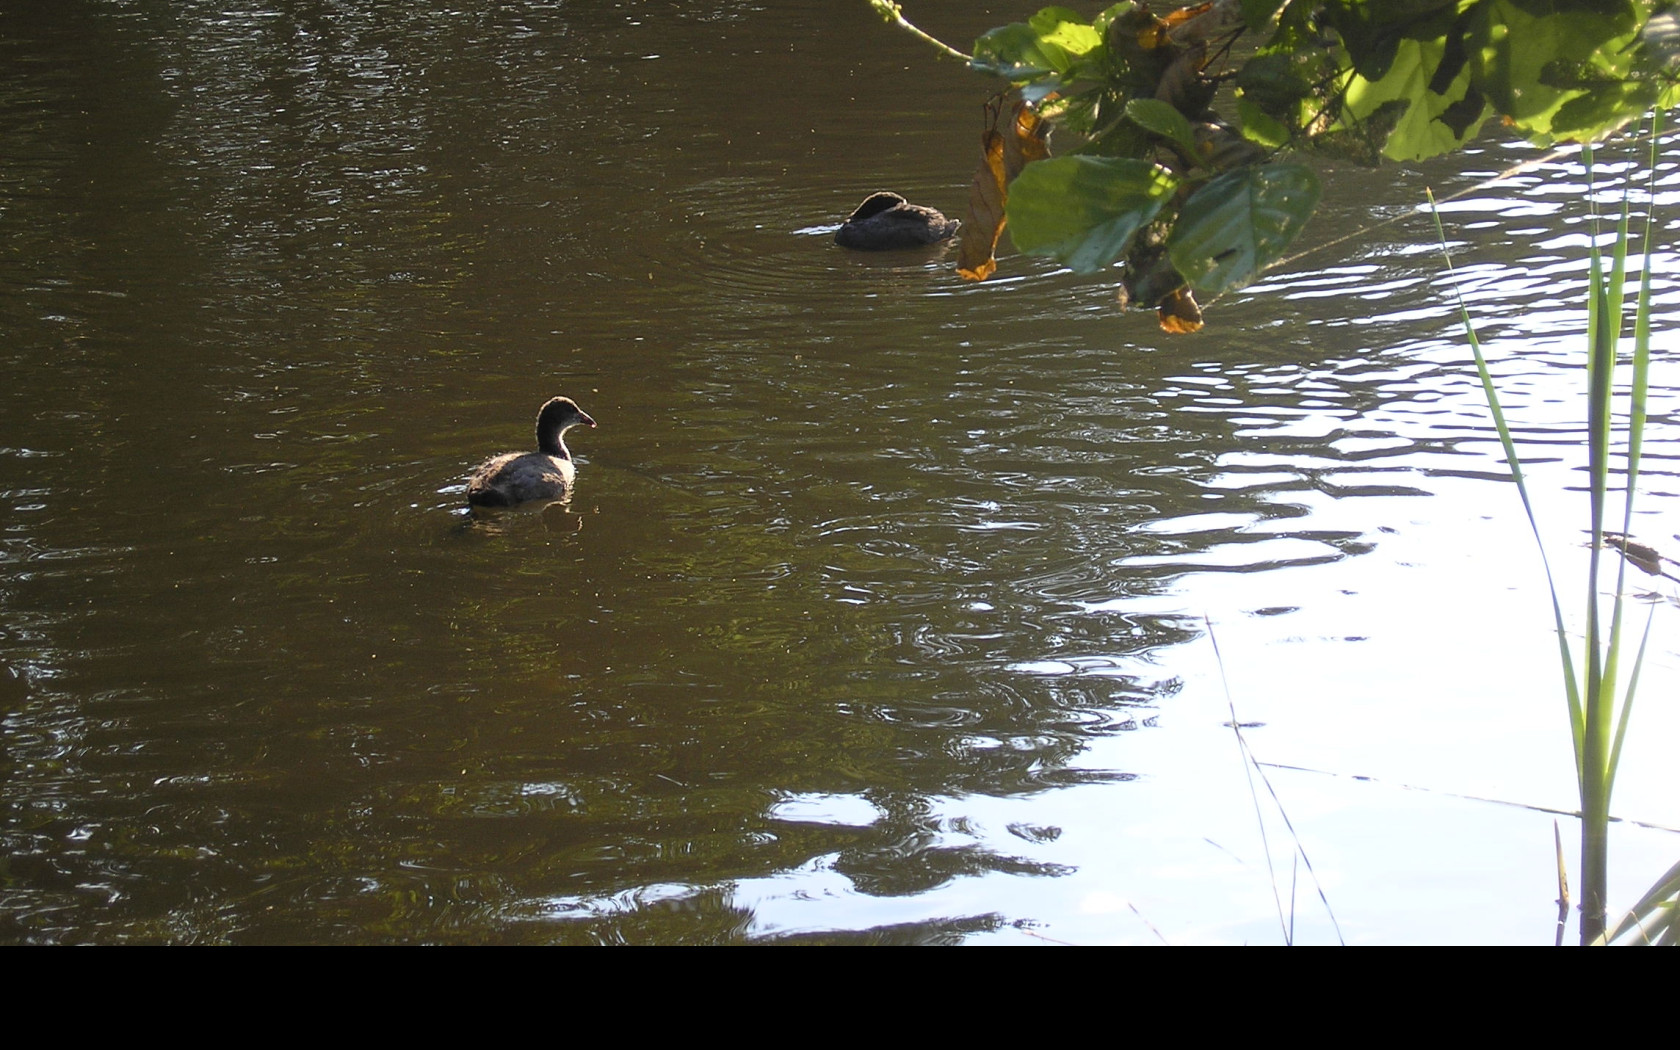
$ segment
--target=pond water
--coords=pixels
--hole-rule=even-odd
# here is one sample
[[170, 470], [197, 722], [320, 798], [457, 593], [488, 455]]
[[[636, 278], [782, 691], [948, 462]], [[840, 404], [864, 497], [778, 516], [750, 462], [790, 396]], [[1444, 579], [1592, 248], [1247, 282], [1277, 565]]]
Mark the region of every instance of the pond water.
[[[1112, 284], [1006, 251], [993, 281], [965, 284], [945, 253], [854, 255], [830, 243], [838, 218], [877, 188], [961, 213], [989, 83], [879, 22], [863, 3], [177, 3], [10, 3], [0, 15], [0, 362], [0, 940], [15, 942], [506, 942], [1279, 943], [1278, 892], [1300, 942], [1538, 942], [1553, 937], [1552, 812], [1573, 809], [1572, 768], [1543, 577], [1460, 336], [1422, 196], [1468, 188], [1536, 152], [1495, 145], [1435, 170], [1335, 171], [1302, 257], [1211, 307], [1204, 333], [1172, 339], [1114, 306]], [[1455, 258], [1528, 455], [1547, 544], [1571, 605], [1584, 596], [1579, 341], [1586, 187], [1578, 157], [1563, 156], [1449, 206]], [[1615, 810], [1615, 903], [1626, 904], [1679, 855], [1680, 803], [1662, 746], [1678, 729], [1675, 591], [1632, 582], [1656, 625]], [[571, 435], [581, 472], [571, 504], [477, 520], [464, 512], [465, 474], [487, 454], [527, 445], [536, 408], [564, 392], [601, 424]], [[1680, 550], [1674, 228], [1680, 176], [1664, 165], [1657, 356], [1638, 538]], [[1027, 8], [928, 1], [908, 13], [959, 44]], [[1311, 860], [1332, 924], [1264, 785], [1252, 785], [1230, 728], [1233, 710]], [[1598, 188], [1613, 202], [1634, 153], [1601, 153]]]

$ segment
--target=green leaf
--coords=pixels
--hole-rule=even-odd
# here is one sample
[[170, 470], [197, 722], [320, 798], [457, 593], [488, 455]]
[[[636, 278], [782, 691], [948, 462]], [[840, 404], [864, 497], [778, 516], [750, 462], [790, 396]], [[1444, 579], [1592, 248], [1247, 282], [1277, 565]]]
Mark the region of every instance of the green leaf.
[[1038, 33], [1043, 46], [1057, 48], [1071, 56], [1080, 56], [1102, 43], [1101, 34], [1075, 11], [1062, 7], [1046, 7], [1031, 17], [1027, 23]]
[[1476, 107], [1476, 113], [1464, 114], [1462, 105], [1471, 95], [1471, 69], [1464, 66], [1440, 94], [1429, 88], [1447, 50], [1445, 38], [1429, 41], [1405, 39], [1398, 42], [1386, 75], [1376, 82], [1354, 75], [1345, 94], [1347, 117], [1360, 122], [1399, 101], [1406, 104], [1382, 148], [1383, 155], [1394, 160], [1418, 160], [1455, 150], [1478, 131], [1487, 114], [1486, 105]]
[[1129, 119], [1148, 130], [1179, 145], [1190, 158], [1198, 157], [1198, 153], [1193, 130], [1187, 118], [1177, 109], [1169, 103], [1154, 99], [1131, 99], [1126, 103], [1125, 112]]
[[1296, 54], [1288, 53], [1258, 54], [1245, 62], [1237, 72], [1236, 82], [1242, 97], [1273, 111], [1280, 111], [1298, 105], [1301, 100], [1314, 94], [1314, 86], [1301, 71], [1308, 68]]
[[1562, 104], [1552, 116], [1550, 133], [1555, 136], [1586, 140], [1595, 139], [1627, 122], [1629, 115], [1648, 111], [1656, 105], [1659, 88], [1654, 82], [1628, 81], [1591, 89]]
[[1051, 59], [1038, 48], [1038, 38], [1029, 25], [1022, 23], [1012, 23], [991, 30], [976, 40], [970, 65], [976, 71], [1000, 76], [1018, 82], [1055, 72]]
[[1015, 245], [1026, 253], [1052, 256], [1078, 272], [1093, 272], [1112, 264], [1124, 254], [1136, 233], [1154, 219], [1177, 187], [1177, 180], [1163, 168], [1143, 160], [1075, 155], [1042, 160], [1026, 167], [1010, 186], [1007, 205], [1008, 227]]
[[1013, 23], [993, 29], [976, 40], [970, 66], [977, 71], [999, 75], [1017, 83], [1051, 74], [1065, 75], [1089, 52], [1101, 45], [1101, 34], [1074, 11], [1059, 7], [1048, 7], [1034, 15], [1025, 23]]
[[[1496, 108], [1532, 141], [1545, 145], [1564, 136], [1581, 142], [1594, 140], [1643, 115], [1643, 102], [1629, 97], [1635, 108], [1624, 108], [1621, 94], [1611, 84], [1631, 77], [1639, 55], [1640, 28], [1651, 5], [1650, 0], [1536, 3], [1531, 0], [1483, 0], [1471, 12], [1466, 42], [1478, 85]], [[1590, 99], [1567, 109], [1568, 104], [1585, 96]]]
[[1362, 0], [1334, 0], [1323, 5], [1322, 16], [1325, 23], [1336, 31], [1356, 72], [1369, 80], [1384, 80], [1391, 70], [1391, 64], [1398, 59], [1402, 41], [1440, 41], [1457, 17], [1459, 0], [1383, 0], [1379, 3]]
[[1122, 0], [1122, 2], [1114, 4], [1098, 14], [1092, 21], [1093, 28], [1101, 35], [1106, 33], [1110, 25], [1117, 19], [1130, 13], [1138, 5], [1130, 0]]
[[1248, 283], [1281, 254], [1305, 225], [1320, 196], [1319, 182], [1310, 169], [1298, 164], [1273, 164], [1230, 171], [1203, 186], [1186, 201], [1167, 243], [1170, 260], [1198, 294], [1213, 296]]
[[1264, 147], [1275, 149], [1283, 147], [1289, 140], [1289, 129], [1266, 113], [1256, 104], [1245, 98], [1237, 101], [1237, 112], [1244, 137]]

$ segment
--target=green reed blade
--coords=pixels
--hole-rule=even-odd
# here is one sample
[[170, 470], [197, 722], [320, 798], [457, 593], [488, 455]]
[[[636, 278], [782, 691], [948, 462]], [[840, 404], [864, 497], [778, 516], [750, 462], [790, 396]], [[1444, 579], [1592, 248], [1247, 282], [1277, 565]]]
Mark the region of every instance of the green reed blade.
[[1540, 533], [1521, 463], [1496, 389], [1472, 321], [1457, 282], [1440, 215], [1432, 191], [1425, 189], [1449, 275], [1453, 280], [1453, 292], [1467, 341], [1472, 351], [1485, 396], [1542, 563], [1554, 617], [1555, 630], [1565, 682], [1565, 690], [1577, 769], [1577, 782], [1583, 783], [1582, 755], [1584, 727], [1584, 714], [1579, 685], [1554, 576]]
[[1656, 943], [1665, 943], [1661, 938], [1665, 935], [1669, 943], [1675, 938], [1680, 913], [1675, 904], [1676, 898], [1680, 898], [1680, 863], [1676, 863], [1640, 898], [1599, 943], [1618, 940], [1637, 929], [1644, 930], [1644, 939]]
[[[1641, 463], [1644, 430], [1648, 412], [1648, 392], [1651, 355], [1651, 287], [1654, 257], [1658, 146], [1661, 113], [1652, 115], [1646, 213], [1644, 217], [1642, 273], [1635, 303], [1633, 370], [1630, 397], [1623, 525], [1622, 534], [1631, 535], [1632, 511]], [[1606, 806], [1612, 791], [1654, 616], [1654, 605], [1648, 614], [1644, 635], [1634, 661], [1617, 719], [1614, 741], [1606, 768]], [[1624, 557], [1616, 594], [1621, 595], [1626, 563]], [[1612, 637], [1612, 652], [1619, 639]]]

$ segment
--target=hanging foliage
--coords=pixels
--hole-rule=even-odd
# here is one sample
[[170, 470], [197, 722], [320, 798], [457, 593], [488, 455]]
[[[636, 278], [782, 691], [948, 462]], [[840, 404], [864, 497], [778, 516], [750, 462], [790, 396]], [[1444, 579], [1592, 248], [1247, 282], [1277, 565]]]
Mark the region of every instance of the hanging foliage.
[[[1324, 153], [1368, 163], [1418, 160], [1461, 148], [1492, 118], [1538, 145], [1602, 139], [1650, 110], [1680, 103], [1674, 70], [1680, 30], [1668, 0], [1221, 0], [1157, 14], [1148, 5], [1126, 0], [1088, 19], [1068, 7], [1050, 7], [979, 37], [969, 58], [971, 69], [1010, 80], [1011, 90], [991, 103], [958, 266], [965, 277], [982, 281], [995, 270], [994, 248], [1006, 224], [1017, 247], [1087, 273], [1117, 265], [1122, 303], [1157, 310], [1163, 329], [1181, 333], [1202, 327], [1196, 301], [1244, 286], [1280, 257], [1304, 227], [1319, 201], [1319, 181], [1296, 154]], [[1052, 126], [1071, 134], [1052, 160], [1047, 141]], [[871, 0], [890, 19], [906, 25], [896, 3]]]

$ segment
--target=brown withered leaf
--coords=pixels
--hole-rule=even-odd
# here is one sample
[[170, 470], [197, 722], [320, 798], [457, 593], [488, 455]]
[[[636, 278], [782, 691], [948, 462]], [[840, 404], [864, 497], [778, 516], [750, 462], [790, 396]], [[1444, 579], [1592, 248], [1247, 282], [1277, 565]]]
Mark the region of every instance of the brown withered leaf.
[[982, 160], [972, 179], [967, 210], [962, 229], [963, 233], [958, 260], [958, 272], [964, 278], [977, 281], [983, 280], [996, 270], [995, 247], [1005, 223], [1006, 182], [1003, 137], [995, 128], [995, 111], [988, 104], [988, 115], [994, 117], [982, 138]]
[[1183, 8], [1173, 11], [1163, 18], [1150, 16], [1145, 8], [1142, 13], [1150, 20], [1137, 31], [1137, 40], [1140, 46], [1146, 50], [1151, 50], [1168, 43], [1168, 33], [1209, 12], [1213, 7], [1213, 3], [1205, 3], [1194, 7]]
[[1203, 328], [1202, 312], [1185, 280], [1172, 264], [1162, 243], [1138, 245], [1129, 251], [1121, 271], [1121, 283], [1117, 293], [1117, 299], [1122, 309], [1147, 309], [1154, 305], [1161, 330], [1169, 334], [1190, 334]]
[[[1050, 154], [1047, 138], [1050, 128], [1040, 115], [1023, 101], [1017, 100], [1013, 108], [1013, 134], [1004, 136], [1005, 158], [1006, 179], [1012, 182], [1028, 162], [1049, 158]], [[1056, 95], [1047, 96], [1046, 101], [1054, 99]]]
[[1200, 330], [1203, 326], [1202, 313], [1189, 287], [1181, 287], [1161, 299], [1157, 305], [1158, 322], [1162, 330], [1169, 334], [1189, 334]]
[[1210, 2], [1193, 7], [1182, 8], [1169, 13], [1160, 19], [1167, 30], [1176, 30], [1212, 11], [1215, 5]]
[[995, 248], [1006, 223], [1007, 186], [1026, 164], [1049, 156], [1047, 138], [1049, 127], [1024, 101], [1016, 100], [1010, 110], [1007, 122], [1003, 121], [1004, 103], [1001, 97], [986, 103], [987, 126], [982, 138], [982, 160], [972, 180], [958, 263], [958, 273], [969, 280], [982, 281], [996, 271]]

